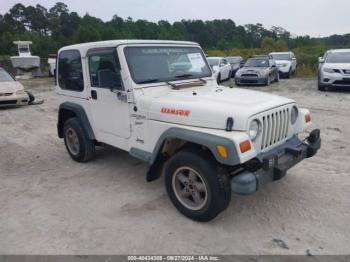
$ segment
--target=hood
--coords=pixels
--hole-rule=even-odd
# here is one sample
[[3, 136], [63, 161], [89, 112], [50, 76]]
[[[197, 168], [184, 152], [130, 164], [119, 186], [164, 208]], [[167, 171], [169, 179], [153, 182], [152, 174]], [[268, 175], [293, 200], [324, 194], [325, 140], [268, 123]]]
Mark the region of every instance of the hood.
[[346, 70], [350, 70], [350, 63], [326, 63], [325, 62], [324, 67], [334, 69]]
[[0, 82], [0, 93], [15, 93], [17, 91], [22, 90], [24, 89], [21, 83], [20, 83], [16, 81], [10, 81], [6, 82]]
[[234, 130], [242, 131], [246, 130], [249, 118], [257, 114], [276, 107], [295, 102], [286, 98], [266, 93], [237, 88], [231, 89], [227, 88], [205, 87], [200, 87], [195, 89], [172, 90], [164, 94], [146, 98], [148, 102], [140, 104], [149, 105], [144, 110], [149, 119], [171, 123], [183, 125], [217, 129], [225, 129], [228, 116], [234, 118]]
[[248, 73], [248, 74], [250, 73], [263, 75], [263, 74], [268, 72], [268, 68], [264, 67], [244, 67], [240, 69], [239, 68], [238, 74], [244, 74]]
[[287, 60], [275, 60], [275, 61], [277, 65], [286, 64], [291, 64], [291, 61]]

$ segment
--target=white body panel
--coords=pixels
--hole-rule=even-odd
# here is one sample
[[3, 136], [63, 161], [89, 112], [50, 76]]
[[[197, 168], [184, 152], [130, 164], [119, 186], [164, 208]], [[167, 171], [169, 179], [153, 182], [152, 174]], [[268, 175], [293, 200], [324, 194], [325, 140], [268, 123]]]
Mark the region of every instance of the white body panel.
[[24, 70], [28, 70], [40, 67], [40, 57], [36, 56], [12, 56], [14, 57], [10, 57], [13, 67], [16, 68]]
[[218, 79], [219, 74], [220, 76], [219, 82], [220, 81], [221, 81], [229, 79], [231, 76], [232, 69], [231, 66], [225, 58], [221, 57], [208, 57], [208, 59], [216, 59], [219, 61], [218, 65], [212, 67], [213, 72], [216, 79]]
[[[71, 46], [61, 49], [59, 53], [65, 50], [79, 50], [81, 54], [84, 78], [84, 91], [78, 92], [63, 90], [57, 85], [57, 92], [61, 103], [66, 102], [78, 103], [84, 108], [97, 140], [128, 151], [133, 148], [152, 153], [161, 135], [170, 128], [175, 127], [214, 135], [230, 139], [236, 147], [241, 164], [253, 158], [261, 151], [261, 141], [257, 140], [252, 145], [252, 150], [241, 155], [239, 148], [240, 143], [249, 139], [248, 132], [250, 121], [257, 118], [259, 119], [268, 112], [281, 110], [292, 107], [296, 103], [289, 99], [270, 94], [241, 89], [230, 89], [218, 86], [214, 75], [204, 79], [206, 83], [201, 86], [185, 88], [177, 90], [172, 89], [170, 85], [163, 82], [150, 84], [136, 84], [131, 77], [123, 50], [127, 46], [132, 45], [142, 46], [146, 45], [183, 46], [194, 46], [198, 48], [198, 44], [189, 42], [151, 41], [110, 41], [84, 44]], [[125, 90], [124, 95], [128, 94], [127, 102], [120, 100], [116, 94], [108, 89], [95, 88], [91, 86], [89, 75], [89, 69], [86, 56], [89, 49], [116, 47], [121, 68], [121, 77]], [[266, 149], [270, 149], [285, 141], [295, 134], [304, 130], [308, 126], [302, 122], [293, 126], [288, 122], [288, 131], [283, 139]], [[184, 117], [177, 114], [165, 114], [161, 109], [170, 108], [176, 110], [188, 110], [188, 115]], [[225, 131], [227, 117], [232, 117], [234, 121], [234, 131], [230, 132]], [[91, 91], [96, 91], [98, 100], [92, 100]], [[230, 66], [228, 63], [228, 70], [222, 77], [229, 77]], [[182, 80], [171, 83], [181, 83], [188, 82], [188, 80]]]
[[40, 67], [40, 57], [36, 56], [32, 56], [29, 47], [32, 42], [30, 41], [16, 41], [14, 42], [18, 47], [18, 56], [14, 56], [10, 57], [13, 67], [19, 69], [26, 71]]
[[[23, 105], [28, 103], [28, 95], [25, 93], [24, 88], [22, 84], [16, 81], [2, 82], [0, 80], [0, 106], [13, 105]], [[11, 102], [12, 103], [7, 103], [7, 102]]]
[[281, 73], [286, 74], [290, 72], [295, 72], [297, 67], [297, 60], [293, 52], [274, 52], [269, 54], [273, 56], [276, 55], [284, 55], [289, 56], [289, 59], [274, 59]]
[[350, 53], [350, 49], [339, 49], [337, 50], [331, 50], [327, 51], [322, 59], [322, 63], [320, 63], [319, 70], [319, 80], [321, 85], [334, 86], [346, 87], [350, 87], [350, 62], [348, 63], [331, 63], [327, 60], [327, 56], [332, 53], [336, 53], [340, 54], [345, 53]]

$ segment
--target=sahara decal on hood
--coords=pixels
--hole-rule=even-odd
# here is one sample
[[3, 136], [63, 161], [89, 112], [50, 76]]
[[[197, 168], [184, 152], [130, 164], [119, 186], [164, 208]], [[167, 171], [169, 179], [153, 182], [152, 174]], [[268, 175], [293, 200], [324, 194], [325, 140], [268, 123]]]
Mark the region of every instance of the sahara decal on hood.
[[[225, 129], [228, 117], [234, 118], [234, 130], [241, 131], [246, 130], [249, 118], [259, 113], [288, 104], [295, 103], [293, 100], [270, 94], [236, 88], [232, 89], [226, 88], [220, 88], [200, 87], [192, 89], [173, 90], [144, 98], [150, 102], [142, 101], [140, 104], [146, 105], [140, 111], [145, 110], [149, 119], [159, 121], [183, 125], [219, 129]], [[196, 95], [192, 94], [195, 89]]]
[[188, 117], [190, 115], [190, 111], [188, 110], [177, 109], [171, 108], [162, 108], [161, 111], [161, 113], [175, 115]]

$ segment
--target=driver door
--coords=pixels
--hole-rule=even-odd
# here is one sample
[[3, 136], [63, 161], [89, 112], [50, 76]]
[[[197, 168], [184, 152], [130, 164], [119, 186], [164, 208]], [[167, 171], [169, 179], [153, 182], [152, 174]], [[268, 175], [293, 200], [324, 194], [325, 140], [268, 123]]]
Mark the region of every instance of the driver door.
[[127, 138], [131, 135], [130, 126], [129, 106], [125, 98], [126, 97], [121, 78], [121, 69], [116, 49], [113, 48], [93, 51], [88, 53], [91, 99], [90, 97], [91, 114], [93, 119], [94, 129], [97, 134], [95, 134], [101, 142], [108, 142], [113, 145], [119, 140], [116, 138]]

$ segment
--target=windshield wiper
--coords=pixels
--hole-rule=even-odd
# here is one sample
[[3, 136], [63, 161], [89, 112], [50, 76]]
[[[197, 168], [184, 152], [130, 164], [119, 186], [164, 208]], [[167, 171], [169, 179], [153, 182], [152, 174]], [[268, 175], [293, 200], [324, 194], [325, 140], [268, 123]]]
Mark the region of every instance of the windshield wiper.
[[[192, 74], [185, 74], [176, 76], [174, 77], [178, 78], [182, 78], [195, 76]], [[202, 83], [206, 84], [208, 82], [202, 78], [198, 78]]]
[[155, 78], [151, 79], [147, 79], [140, 82], [137, 83], [139, 84], [144, 84], [151, 83], [159, 81], [159, 79]]
[[177, 78], [183, 78], [195, 76], [192, 74], [182, 74], [184, 75], [180, 75], [174, 76]]

